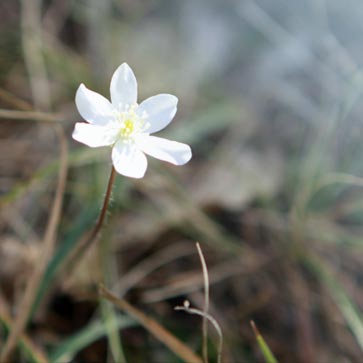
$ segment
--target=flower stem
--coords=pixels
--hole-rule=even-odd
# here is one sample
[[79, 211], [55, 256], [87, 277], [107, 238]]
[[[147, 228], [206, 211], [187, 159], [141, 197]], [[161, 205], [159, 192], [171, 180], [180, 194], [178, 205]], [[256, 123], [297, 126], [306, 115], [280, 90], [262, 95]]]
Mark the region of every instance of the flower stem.
[[107, 211], [111, 195], [114, 182], [116, 175], [116, 171], [114, 167], [112, 166], [110, 175], [104, 200], [102, 208], [97, 222], [89, 238], [89, 243], [91, 243], [92, 242], [94, 238], [96, 238], [101, 228], [105, 218]]
[[71, 257], [72, 262], [78, 261], [91, 244], [95, 241], [101, 229], [105, 219], [111, 196], [114, 182], [116, 175], [116, 171], [114, 167], [112, 167], [107, 187], [105, 196], [103, 202], [102, 208], [97, 221], [92, 231], [81, 240], [76, 247]]

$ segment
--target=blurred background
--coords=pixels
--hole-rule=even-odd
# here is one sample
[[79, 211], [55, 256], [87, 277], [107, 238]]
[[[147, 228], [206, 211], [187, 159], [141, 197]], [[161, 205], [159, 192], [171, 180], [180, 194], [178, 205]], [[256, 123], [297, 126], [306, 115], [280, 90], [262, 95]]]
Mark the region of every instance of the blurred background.
[[[363, 50], [363, 4], [357, 0], [311, 0], [297, 1], [275, 0], [152, 0], [36, 0], [8, 1], [0, 1], [0, 348], [12, 330], [22, 338], [11, 358], [17, 362], [179, 362], [183, 361], [138, 322], [98, 297], [97, 285], [101, 280], [108, 288], [159, 323], [200, 356], [202, 341], [200, 317], [173, 310], [187, 298], [194, 307], [203, 309], [203, 278], [195, 243], [199, 240], [210, 273], [210, 311], [224, 333], [223, 362], [264, 362], [249, 322], [254, 320], [279, 362], [358, 362], [363, 355], [363, 167], [362, 74]], [[73, 98], [80, 83], [108, 97], [111, 74], [124, 61], [135, 71], [139, 86], [139, 101], [158, 93], [174, 93], [179, 99], [178, 112], [171, 126], [159, 135], [192, 145], [193, 159], [186, 166], [176, 167], [150, 159], [146, 176], [140, 181], [117, 176], [109, 214], [99, 239], [71, 269], [66, 262], [79, 240], [91, 229], [99, 215], [111, 165], [109, 148], [89, 149], [70, 138], [75, 122], [80, 121]], [[210, 327], [210, 361], [216, 361], [217, 336]]]

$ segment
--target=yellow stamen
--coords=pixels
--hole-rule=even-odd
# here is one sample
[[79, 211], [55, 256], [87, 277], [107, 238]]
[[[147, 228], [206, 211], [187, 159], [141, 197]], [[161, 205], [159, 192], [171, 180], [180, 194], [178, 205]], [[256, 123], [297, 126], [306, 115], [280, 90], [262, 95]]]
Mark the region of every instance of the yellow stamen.
[[126, 137], [130, 136], [133, 132], [135, 128], [134, 120], [128, 119], [124, 121], [123, 126], [120, 131], [120, 133], [122, 137]]

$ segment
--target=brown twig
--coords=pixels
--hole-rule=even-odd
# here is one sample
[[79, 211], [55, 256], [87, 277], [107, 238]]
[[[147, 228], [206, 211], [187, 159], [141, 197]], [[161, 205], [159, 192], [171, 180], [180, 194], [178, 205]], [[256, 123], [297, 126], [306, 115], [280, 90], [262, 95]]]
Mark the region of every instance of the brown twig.
[[191, 363], [202, 363], [202, 359], [197, 355], [187, 346], [178, 339], [157, 322], [146, 315], [145, 314], [129, 304], [128, 302], [123, 299], [120, 299], [107, 290], [105, 287], [101, 286], [100, 285], [99, 290], [100, 295], [108, 300], [117, 306], [135, 319], [156, 338], [163, 343], [172, 351], [186, 362]]

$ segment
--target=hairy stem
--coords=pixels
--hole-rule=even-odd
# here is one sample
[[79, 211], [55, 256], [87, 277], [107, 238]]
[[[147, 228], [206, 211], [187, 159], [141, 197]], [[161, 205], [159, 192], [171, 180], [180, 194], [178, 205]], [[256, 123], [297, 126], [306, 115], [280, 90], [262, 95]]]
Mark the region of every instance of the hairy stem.
[[102, 208], [97, 221], [94, 227], [88, 235], [87, 235], [79, 242], [70, 258], [72, 262], [78, 261], [91, 244], [95, 241], [101, 229], [105, 219], [111, 196], [114, 182], [116, 175], [116, 171], [114, 167], [112, 167], [107, 187], [105, 196], [103, 202]]

